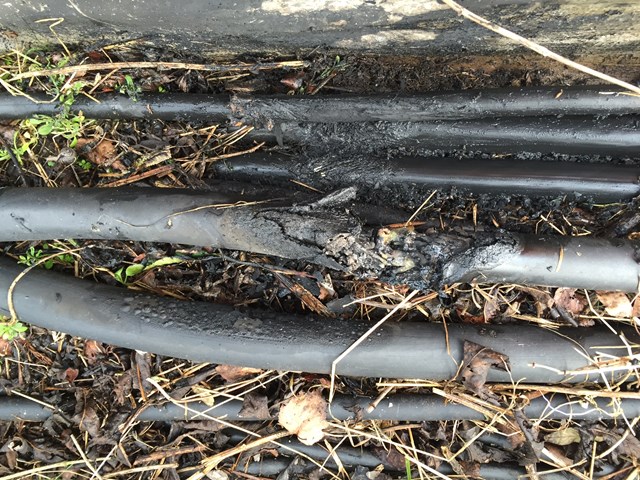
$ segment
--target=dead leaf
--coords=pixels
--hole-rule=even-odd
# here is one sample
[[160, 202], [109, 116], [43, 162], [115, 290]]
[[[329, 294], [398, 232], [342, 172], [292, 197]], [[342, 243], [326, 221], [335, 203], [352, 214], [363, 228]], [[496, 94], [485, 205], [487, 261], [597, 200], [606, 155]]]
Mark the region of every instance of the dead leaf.
[[596, 293], [599, 301], [603, 304], [608, 315], [618, 318], [628, 318], [632, 316], [633, 308], [629, 299], [625, 293], [619, 292], [607, 292], [597, 291]]
[[12, 354], [12, 347], [11, 342], [8, 341], [4, 339], [0, 338], [0, 355], [1, 357], [8, 356]]
[[616, 457], [619, 455], [635, 459], [640, 458], [640, 441], [635, 436], [628, 434], [624, 435], [619, 433], [614, 430], [599, 426], [594, 426], [591, 430], [592, 433], [603, 440], [610, 446], [616, 445], [615, 451], [613, 452]]
[[495, 368], [506, 371], [509, 366], [509, 360], [507, 356], [498, 352], [469, 341], [465, 340], [463, 348], [464, 354], [464, 364], [460, 374], [466, 387], [484, 399], [490, 398], [492, 396], [489, 390], [485, 385], [490, 368]]
[[582, 295], [576, 293], [577, 290], [573, 288], [557, 288], [554, 294], [553, 300], [555, 305], [575, 316], [581, 314], [588, 305], [586, 298]]
[[96, 412], [94, 408], [87, 406], [80, 415], [76, 415], [73, 419], [78, 421], [79, 427], [81, 432], [87, 432], [91, 438], [97, 438], [100, 433], [102, 423]]
[[549, 434], [544, 436], [545, 441], [561, 446], [565, 446], [574, 443], [580, 443], [581, 439], [580, 434], [578, 430], [572, 427], [562, 428], [563, 429], [556, 430]]
[[372, 453], [384, 464], [392, 466], [396, 471], [401, 471], [405, 468], [406, 464], [406, 459], [405, 455], [401, 453], [397, 448], [391, 446], [387, 448], [385, 447], [373, 447]]
[[636, 318], [640, 318], [640, 295], [635, 298], [635, 299], [633, 303], [632, 316]]
[[73, 383], [78, 376], [79, 372], [79, 370], [74, 368], [67, 368], [64, 372], [64, 378], [67, 382], [72, 383]]
[[292, 434], [296, 434], [299, 440], [306, 445], [313, 445], [324, 437], [323, 429], [327, 426], [326, 416], [327, 412], [327, 404], [321, 393], [316, 390], [290, 398], [280, 409], [278, 421], [280, 425]]
[[211, 389], [199, 386], [200, 385], [194, 385], [192, 388], [193, 393], [197, 395], [198, 401], [200, 401], [209, 407], [213, 407], [215, 404], [215, 397], [214, 393]]
[[102, 348], [101, 344], [94, 340], [87, 340], [84, 345], [84, 355], [87, 359], [87, 361], [91, 366], [95, 363], [99, 355], [103, 354], [104, 352], [103, 348]]
[[272, 418], [269, 412], [267, 396], [263, 395], [250, 393], [244, 396], [243, 405], [239, 413], [239, 416], [244, 419], [249, 419], [262, 420]]
[[553, 305], [553, 300], [551, 296], [546, 292], [535, 288], [523, 286], [519, 286], [518, 289], [528, 294], [534, 298], [536, 310], [539, 317], [542, 316], [545, 310]]
[[485, 322], [491, 321], [500, 311], [500, 307], [497, 301], [493, 297], [489, 296], [485, 299], [484, 307], [483, 305], [483, 311]]
[[215, 371], [226, 381], [232, 383], [242, 380], [251, 376], [256, 375], [262, 373], [262, 370], [254, 368], [249, 367], [245, 367], [226, 365], [219, 365], [215, 367]]
[[93, 146], [93, 140], [81, 138], [77, 140], [76, 149], [81, 150], [77, 153], [82, 154], [85, 148], [89, 148], [89, 151], [83, 154], [88, 160], [98, 166], [111, 167], [121, 171], [126, 171], [127, 169], [117, 157], [117, 152], [113, 142], [107, 139], [103, 139]]
[[305, 78], [305, 72], [299, 72], [294, 74], [293, 74], [284, 78], [280, 80], [280, 83], [290, 88], [295, 90], [299, 89], [302, 85]]

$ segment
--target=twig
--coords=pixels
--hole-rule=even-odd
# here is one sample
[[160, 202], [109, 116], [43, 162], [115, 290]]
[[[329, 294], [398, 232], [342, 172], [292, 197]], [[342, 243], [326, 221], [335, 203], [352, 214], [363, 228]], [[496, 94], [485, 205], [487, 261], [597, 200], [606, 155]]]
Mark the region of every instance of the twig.
[[90, 462], [77, 440], [73, 434], [71, 434], [70, 437], [76, 449], [80, 455], [82, 459], [86, 465], [95, 477], [101, 480], [103, 480], [99, 473], [96, 469], [94, 465]]
[[14, 291], [19, 281], [28, 273], [33, 269], [43, 263], [49, 260], [65, 254], [71, 254], [77, 257], [77, 253], [85, 248], [90, 248], [90, 246], [68, 250], [64, 250], [41, 258], [25, 269], [19, 274], [15, 278], [10, 285], [7, 294], [7, 305], [11, 318], [11, 322], [15, 323], [19, 319], [14, 305], [13, 296]]
[[106, 184], [100, 185], [100, 187], [105, 188], [113, 188], [122, 186], [130, 184], [151, 177], [156, 176], [160, 177], [170, 173], [173, 169], [173, 165], [164, 165], [142, 173], [132, 175], [132, 176], [122, 179], [117, 180]]
[[339, 362], [341, 361], [363, 342], [389, 318], [395, 314], [399, 310], [405, 307], [405, 306], [419, 291], [415, 290], [406, 297], [392, 310], [368, 330], [340, 355], [332, 362], [331, 369], [331, 381], [329, 398], [329, 402], [332, 402], [335, 390], [335, 383], [336, 369]]
[[45, 69], [20, 73], [15, 75], [9, 79], [9, 82], [31, 78], [44, 76], [59, 75], [64, 75], [76, 73], [86, 73], [92, 71], [122, 69], [171, 69], [205, 71], [219, 73], [225, 73], [234, 71], [253, 70], [263, 70], [281, 68], [302, 68], [306, 66], [308, 62], [300, 61], [289, 61], [254, 64], [248, 64], [244, 63], [228, 65], [210, 65], [176, 62], [156, 62], [142, 61], [140, 62], [112, 62], [80, 65], [49, 69]]
[[535, 52], [563, 64], [587, 74], [629, 90], [640, 96], [640, 87], [633, 85], [571, 60], [556, 53], [534, 42], [500, 26], [489, 20], [474, 13], [463, 7], [453, 0], [441, 0], [448, 6], [460, 15], [477, 24], [498, 34], [515, 41]]
[[[2, 477], [2, 480], [15, 480], [27, 477], [48, 471], [55, 470], [59, 468], [66, 468], [86, 463], [83, 460], [76, 460], [72, 461], [65, 461], [52, 464], [45, 465], [20, 472], [8, 475]], [[103, 461], [107, 457], [96, 458], [96, 461]]]
[[[186, 404], [184, 404], [174, 399], [152, 378], [147, 378], [146, 381], [150, 384], [155, 387], [159, 394], [166, 400], [173, 404], [178, 406], [188, 412], [219, 423], [224, 426], [235, 429], [258, 439], [264, 438], [257, 433], [226, 421], [224, 419], [207, 415], [200, 411], [193, 409]], [[328, 473], [336, 480], [341, 480], [335, 474], [319, 463], [307, 455], [283, 443], [277, 442], [276, 439], [270, 439], [269, 442], [279, 447], [292, 452], [306, 459], [324, 471]], [[195, 480], [201, 480], [206, 474], [205, 472], [197, 472], [188, 479]], [[200, 464], [206, 464], [208, 459], [204, 459]]]

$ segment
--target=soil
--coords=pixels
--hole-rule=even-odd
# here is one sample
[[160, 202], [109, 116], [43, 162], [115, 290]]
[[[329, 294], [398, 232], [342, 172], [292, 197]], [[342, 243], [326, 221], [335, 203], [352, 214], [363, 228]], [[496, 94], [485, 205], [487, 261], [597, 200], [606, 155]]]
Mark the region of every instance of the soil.
[[[231, 432], [213, 421], [136, 423], [134, 413], [147, 404], [162, 401], [157, 390], [143, 380], [154, 377], [174, 399], [196, 398], [216, 401], [254, 389], [273, 411], [294, 392], [328, 389], [328, 376], [286, 372], [253, 372], [228, 382], [217, 367], [120, 348], [33, 327], [24, 337], [0, 345], [5, 351], [1, 386], [57, 407], [56, 414], [44, 423], [0, 422], [0, 476], [25, 472], [25, 477], [37, 478], [34, 468], [70, 461], [43, 473], [45, 478], [91, 477], [92, 469], [130, 479], [182, 478], [200, 468], [202, 459], [235, 447]], [[85, 279], [187, 300], [194, 299], [270, 311], [352, 317], [365, 320], [380, 319], [410, 291], [408, 285], [394, 285], [379, 278], [380, 266], [369, 265], [353, 238], [343, 237], [335, 248], [335, 258], [349, 252], [363, 267], [358, 278], [313, 262], [246, 253], [149, 242], [69, 240], [5, 243], [3, 252], [27, 266], [43, 256], [78, 249], [72, 260], [58, 256], [48, 268]], [[337, 52], [317, 52], [307, 59], [311, 65], [299, 71], [260, 71], [218, 79], [198, 72], [130, 71], [140, 89], [198, 93], [313, 93], [317, 94], [411, 92], [516, 86], [582, 85], [596, 81], [533, 55], [445, 58], [345, 55], [336, 60]], [[233, 163], [233, 156], [256, 146], [252, 140], [239, 141], [236, 126], [156, 121], [100, 121], [84, 126], [77, 146], [62, 136], [44, 136], [23, 156], [22, 175], [28, 186], [106, 186], [132, 178], [135, 186], [209, 188], [216, 176], [213, 161]], [[471, 194], [453, 189], [437, 191], [421, 209], [433, 190], [408, 185], [401, 188], [373, 185], [359, 188], [357, 200], [380, 225], [403, 224], [420, 208], [413, 220], [424, 230], [437, 230], [464, 239], [450, 255], [468, 246], [468, 238], [477, 231], [494, 240], [508, 232], [640, 239], [640, 219], [636, 200], [603, 204], [567, 196], [532, 198], [516, 194]], [[362, 437], [367, 448], [397, 467], [392, 476], [406, 478], [404, 444], [436, 454], [465, 450], [452, 465], [461, 472], [473, 477], [483, 463], [528, 460], [543, 446], [584, 475], [602, 472], [628, 472], [637, 466], [638, 441], [622, 421], [569, 421], [529, 424], [499, 447], [480, 442], [466, 443], [482, 423], [429, 422], [419, 425], [356, 423], [351, 426], [394, 440], [395, 446]], [[487, 324], [494, 322], [533, 322], [553, 327], [569, 321], [586, 327], [607, 314], [595, 291], [571, 292], [581, 306], [568, 314], [557, 290], [515, 285], [441, 285], [435, 280], [401, 318]], [[639, 56], [615, 55], [578, 58], [626, 81], [638, 81]], [[517, 152], [503, 157], [515, 160], [538, 159], [552, 161], [614, 163], [638, 165], [639, 155], [558, 155]], [[337, 383], [340, 393], [378, 396], [383, 389], [372, 379], [341, 378]], [[404, 153], [490, 158], [491, 151], [410, 150], [395, 145], [378, 154], [385, 158]], [[257, 478], [241, 472], [240, 458], [231, 451], [208, 478]], [[171, 52], [138, 51], [124, 47], [108, 51], [108, 59], [175, 58]], [[285, 459], [267, 444], [257, 445], [242, 454], [242, 461]], [[254, 183], [289, 191], [307, 192], [328, 186], [254, 179]], [[19, 172], [9, 161], [0, 166], [0, 187], [22, 186]], [[127, 278], [123, 272], [133, 264], [149, 265], [172, 256], [181, 262], [152, 268]], [[495, 389], [502, 405], [540, 395], [534, 388], [514, 396]], [[279, 429], [272, 422], [255, 422], [241, 427], [266, 436]], [[433, 384], [409, 382], [395, 387], [396, 392], [413, 393], [432, 390]], [[103, 91], [115, 90], [127, 82], [123, 74], [118, 73], [101, 83]], [[549, 433], [568, 430], [574, 433], [574, 441], [548, 441]], [[6, 141], [12, 142], [19, 122], [9, 122], [0, 127]], [[386, 473], [358, 470], [353, 478], [386, 479]], [[466, 390], [454, 380], [436, 386], [458, 394]], [[87, 53], [93, 62], [106, 60], [105, 51], [78, 52], [77, 59]], [[298, 156], [300, 149], [265, 145], [260, 147]], [[48, 86], [41, 82], [20, 85], [28, 93]], [[624, 297], [636, 314], [640, 303], [633, 295]], [[171, 165], [167, 171], [138, 178], [161, 165]], [[590, 463], [593, 453], [601, 454], [614, 444], [617, 448]], [[429, 246], [434, 250], [452, 248], [451, 241]], [[438, 272], [422, 271], [421, 276], [438, 280]], [[64, 148], [71, 148], [72, 161], [63, 160]], [[347, 438], [337, 428], [331, 441]], [[42, 59], [63, 53], [36, 52]], [[633, 385], [624, 384], [618, 391], [633, 392]], [[419, 456], [419, 461], [438, 466], [434, 460]], [[294, 215], [304, 216], [307, 201]], [[366, 299], [344, 310], [355, 299]], [[589, 399], [575, 391], [577, 399]], [[490, 427], [500, 436], [500, 427]]]

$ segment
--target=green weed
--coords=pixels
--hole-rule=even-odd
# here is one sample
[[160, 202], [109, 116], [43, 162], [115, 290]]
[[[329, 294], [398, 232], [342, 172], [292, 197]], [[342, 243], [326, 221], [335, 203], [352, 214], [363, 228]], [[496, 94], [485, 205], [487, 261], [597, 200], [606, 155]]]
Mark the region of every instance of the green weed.
[[8, 317], [4, 316], [0, 316], [0, 337], [6, 341], [10, 341], [18, 337], [21, 337], [23, 333], [27, 331], [29, 328], [19, 321], [11, 321]]
[[[35, 264], [44, 257], [51, 253], [46, 251], [51, 247], [45, 243], [41, 249], [37, 249], [32, 246], [22, 255], [20, 255], [17, 263], [27, 266], [31, 266]], [[44, 261], [42, 264], [45, 269], [51, 269], [55, 264], [57, 262], [65, 264], [72, 264], [74, 261], [74, 257], [70, 254], [66, 254], [62, 253], [62, 254]]]

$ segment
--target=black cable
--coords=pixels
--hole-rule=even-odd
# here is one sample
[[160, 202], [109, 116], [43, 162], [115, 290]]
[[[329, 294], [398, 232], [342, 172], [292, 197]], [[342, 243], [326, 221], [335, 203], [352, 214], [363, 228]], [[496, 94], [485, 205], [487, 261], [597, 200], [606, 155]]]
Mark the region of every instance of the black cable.
[[[247, 366], [266, 369], [329, 373], [333, 362], [371, 326], [364, 322], [306, 316], [285, 315], [272, 312], [242, 312], [227, 306], [201, 302], [179, 302], [173, 299], [132, 292], [125, 289], [98, 285], [39, 269], [30, 272], [16, 284], [12, 297], [16, 312], [23, 321], [42, 327], [111, 344], [195, 361]], [[535, 383], [602, 381], [603, 377], [594, 368], [582, 374], [577, 371], [591, 366], [588, 356], [596, 355], [602, 347], [619, 348], [627, 354], [627, 345], [619, 336], [604, 328], [563, 328], [553, 331], [529, 325], [490, 325], [449, 324], [446, 329], [440, 324], [421, 322], [402, 322], [385, 324], [338, 364], [336, 371], [339, 375], [445, 380], [455, 377], [464, 354], [464, 341], [470, 341], [506, 355], [510, 362], [510, 373], [491, 369], [487, 381], [509, 382], [522, 380]], [[7, 294], [14, 279], [23, 270], [4, 259], [0, 263], [0, 311], [8, 313]], [[634, 345], [640, 340], [634, 330], [621, 328], [629, 344]], [[620, 377], [614, 373], [608, 373], [607, 378]]]
[[470, 159], [415, 157], [396, 157], [385, 159], [369, 155], [322, 155], [315, 158], [295, 157], [279, 154], [257, 153], [235, 158], [226, 162], [215, 162], [211, 166], [216, 178], [249, 181], [259, 178], [264, 182], [283, 183], [295, 180], [314, 187], [325, 190], [351, 186], [364, 186], [372, 188], [389, 187], [400, 188], [407, 185], [417, 185], [430, 188], [450, 189], [455, 188], [463, 192], [503, 194], [540, 195], [570, 195], [586, 197], [598, 201], [613, 201], [632, 198], [640, 194], [640, 168], [605, 164], [578, 164], [569, 162], [527, 161], [492, 159]]
[[289, 146], [304, 146], [313, 151], [339, 151], [346, 155], [357, 153], [375, 154], [390, 148], [489, 151], [493, 153], [509, 153], [520, 152], [620, 156], [635, 156], [640, 146], [640, 117], [636, 115], [616, 117], [518, 117], [490, 118], [404, 123], [379, 122], [357, 124], [279, 123], [271, 129], [255, 129], [247, 134], [247, 139]]
[[591, 116], [637, 114], [640, 110], [640, 100], [629, 95], [617, 87], [606, 86], [584, 87], [538, 87], [437, 92], [425, 94], [402, 94], [360, 95], [354, 94], [305, 96], [299, 95], [236, 97], [230, 101], [235, 118], [246, 123], [258, 126], [264, 126], [281, 122], [308, 123], [415, 122], [503, 117]]
[[[283, 122], [328, 123], [379, 122], [414, 122], [502, 117], [573, 116], [599, 116], [637, 114], [640, 108], [640, 100], [624, 93], [619, 87], [601, 86], [555, 87], [538, 87], [456, 91], [419, 94], [402, 94], [360, 95], [354, 94], [307, 96], [271, 95], [259, 95], [247, 98], [223, 95], [167, 93], [160, 94], [143, 93], [135, 101], [126, 95], [110, 94], [97, 95], [98, 102], [80, 95], [71, 106], [71, 113], [82, 112], [87, 118], [109, 119], [132, 119], [155, 118], [169, 121], [218, 122], [227, 120], [240, 121], [246, 124], [262, 126]], [[36, 114], [55, 115], [62, 110], [58, 102], [50, 102], [51, 97], [35, 94], [31, 96], [43, 103], [35, 103], [25, 96], [0, 95], [0, 119], [22, 119]]]
[[[408, 283], [417, 288], [438, 288], [441, 283], [480, 281], [542, 285], [633, 292], [637, 291], [640, 267], [637, 261], [637, 244], [629, 241], [579, 237], [540, 237], [503, 233], [479, 233], [472, 237], [437, 233], [414, 236], [412, 232], [400, 232], [397, 239], [388, 244], [370, 242], [377, 234], [351, 213], [351, 191], [343, 191], [305, 206], [278, 201], [233, 206], [233, 198], [227, 195], [189, 190], [142, 188], [100, 189], [8, 189], [0, 190], [0, 241], [48, 240], [56, 238], [109, 239], [168, 242], [240, 250], [294, 259], [305, 259], [331, 268], [346, 270], [361, 276], [375, 276], [391, 283]], [[395, 251], [398, 258], [408, 257], [399, 267], [390, 266], [379, 258]], [[358, 256], [354, 259], [350, 249]]]
[[[374, 399], [369, 397], [354, 397], [347, 395], [336, 395], [329, 407], [327, 419], [348, 420], [408, 421], [412, 422], [468, 420], [485, 420], [485, 415], [469, 407], [448, 401], [438, 395], [420, 394], [392, 394], [379, 401], [371, 410]], [[563, 420], [583, 420], [594, 421], [621, 417], [632, 418], [640, 416], [640, 399], [623, 399], [615, 401], [609, 398], [601, 397], [593, 398], [588, 402], [571, 400], [564, 394], [547, 394], [522, 404], [523, 414], [530, 419]], [[226, 401], [210, 406], [194, 400], [183, 404], [168, 403], [161, 405], [151, 405], [144, 408], [135, 418], [140, 421], [160, 421], [164, 422], [202, 420], [208, 417], [218, 417], [230, 421], [256, 421], [264, 419], [242, 415], [243, 402], [239, 400]], [[21, 419], [25, 421], [43, 421], [51, 415], [52, 410], [34, 401], [13, 396], [0, 396], [0, 420]]]

